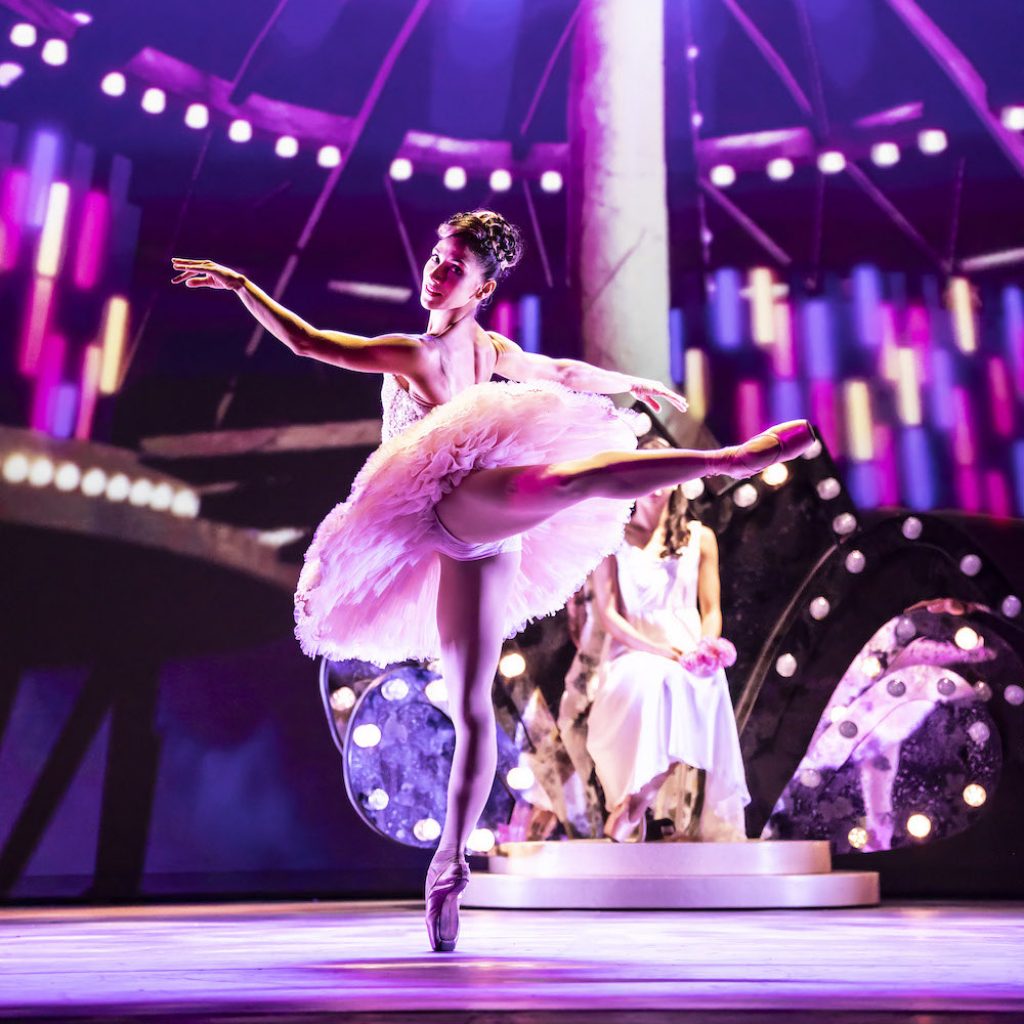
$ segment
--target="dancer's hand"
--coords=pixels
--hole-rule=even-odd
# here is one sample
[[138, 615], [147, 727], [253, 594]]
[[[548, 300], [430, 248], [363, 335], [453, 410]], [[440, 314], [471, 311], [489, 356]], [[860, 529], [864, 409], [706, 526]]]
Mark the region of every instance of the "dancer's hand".
[[666, 401], [680, 412], [685, 412], [688, 407], [686, 400], [674, 391], [656, 381], [639, 379], [630, 387], [629, 393], [656, 412], [661, 410], [661, 400]]
[[179, 273], [172, 279], [172, 283], [183, 283], [188, 287], [206, 287], [218, 289], [237, 290], [241, 289], [245, 282], [245, 276], [228, 267], [206, 260], [195, 260], [179, 258], [172, 258], [172, 264]]

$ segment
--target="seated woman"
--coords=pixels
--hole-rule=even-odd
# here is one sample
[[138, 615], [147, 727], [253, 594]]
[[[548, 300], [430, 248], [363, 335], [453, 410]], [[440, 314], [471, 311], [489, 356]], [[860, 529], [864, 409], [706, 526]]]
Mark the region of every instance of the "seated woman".
[[610, 811], [604, 830], [610, 838], [621, 842], [638, 830], [642, 839], [646, 812], [674, 768], [681, 763], [706, 772], [703, 808], [696, 836], [705, 841], [744, 841], [744, 807], [749, 801], [735, 720], [724, 668], [735, 661], [735, 649], [721, 635], [717, 538], [712, 530], [686, 516], [686, 498], [678, 488], [658, 491], [638, 501], [622, 547], [599, 566], [592, 579], [595, 612], [607, 636], [596, 695], [589, 715], [587, 744]]

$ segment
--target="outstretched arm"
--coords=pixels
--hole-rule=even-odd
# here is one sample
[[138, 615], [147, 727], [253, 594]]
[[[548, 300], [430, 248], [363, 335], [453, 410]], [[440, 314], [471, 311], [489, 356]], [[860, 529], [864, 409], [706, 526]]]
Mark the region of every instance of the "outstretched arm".
[[658, 411], [660, 407], [659, 399], [663, 399], [681, 411], [687, 410], [685, 399], [659, 382], [600, 368], [580, 360], [551, 358], [540, 354], [526, 352], [516, 343], [495, 332], [490, 332], [499, 354], [494, 373], [515, 381], [543, 380], [554, 381], [574, 390], [606, 394], [629, 393]]
[[178, 272], [172, 283], [183, 283], [188, 287], [206, 287], [234, 291], [245, 307], [266, 330], [297, 354], [356, 371], [398, 373], [416, 380], [425, 368], [426, 350], [418, 338], [401, 335], [388, 335], [371, 338], [341, 332], [319, 329], [279, 303], [242, 274], [227, 267], [205, 260], [191, 260], [175, 258], [171, 261]]

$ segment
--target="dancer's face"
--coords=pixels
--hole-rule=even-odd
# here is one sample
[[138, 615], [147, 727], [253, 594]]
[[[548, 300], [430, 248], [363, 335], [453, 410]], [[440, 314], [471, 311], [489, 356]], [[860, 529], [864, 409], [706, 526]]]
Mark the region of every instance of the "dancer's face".
[[460, 309], [474, 302], [479, 302], [493, 291], [495, 284], [494, 279], [486, 280], [479, 260], [462, 239], [454, 235], [439, 240], [435, 246], [423, 269], [420, 302], [425, 309], [432, 310]]

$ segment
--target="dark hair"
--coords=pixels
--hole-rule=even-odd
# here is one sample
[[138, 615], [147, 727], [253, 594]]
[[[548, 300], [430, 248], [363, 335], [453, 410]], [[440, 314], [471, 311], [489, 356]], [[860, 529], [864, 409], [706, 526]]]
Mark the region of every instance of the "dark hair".
[[485, 278], [501, 279], [520, 261], [523, 249], [523, 239], [519, 229], [495, 211], [479, 209], [474, 211], [456, 213], [440, 225], [437, 232], [440, 239], [456, 235], [463, 239], [482, 265]]
[[688, 526], [695, 518], [689, 509], [689, 503], [682, 491], [682, 488], [677, 486], [672, 491], [670, 495], [664, 529], [662, 557], [678, 557], [691, 541], [693, 535]]
[[[689, 529], [689, 523], [696, 518], [689, 508], [689, 503], [680, 486], [675, 486], [670, 493], [663, 531], [663, 544], [661, 554], [661, 558], [678, 557], [691, 541], [692, 533]], [[652, 434], [641, 441], [638, 447], [642, 450], [658, 449], [666, 449], [674, 447], [669, 441], [657, 434]]]

